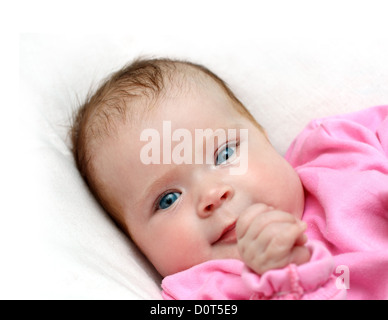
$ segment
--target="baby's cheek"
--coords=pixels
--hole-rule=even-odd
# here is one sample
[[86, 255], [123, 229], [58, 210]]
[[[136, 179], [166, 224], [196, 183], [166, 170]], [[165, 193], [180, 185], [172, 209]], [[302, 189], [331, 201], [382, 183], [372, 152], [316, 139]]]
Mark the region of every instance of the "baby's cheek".
[[189, 268], [199, 263], [203, 262], [202, 253], [206, 250], [203, 250], [197, 236], [189, 232], [178, 232], [176, 230], [170, 230], [159, 242], [154, 251], [152, 260], [154, 265], [163, 276], [181, 271]]

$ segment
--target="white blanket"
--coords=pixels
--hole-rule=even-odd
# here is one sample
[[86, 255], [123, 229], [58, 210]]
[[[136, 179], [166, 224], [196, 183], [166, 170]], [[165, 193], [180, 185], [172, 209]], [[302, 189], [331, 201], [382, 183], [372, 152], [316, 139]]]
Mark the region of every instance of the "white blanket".
[[240, 99], [267, 130], [276, 149], [283, 154], [294, 137], [310, 119], [388, 103], [388, 39], [373, 40], [279, 39], [256, 37], [254, 29], [241, 37], [224, 37], [217, 39], [212, 36], [188, 37], [177, 29], [174, 35], [142, 34], [140, 28], [129, 35], [58, 35], [24, 34], [20, 35], [20, 103], [23, 131], [19, 135], [21, 142], [17, 145], [18, 157], [13, 161], [20, 175], [9, 185], [17, 195], [13, 199], [12, 223], [4, 238], [8, 243], [4, 259], [0, 297], [14, 298], [87, 299], [159, 299], [159, 277], [135, 247], [114, 224], [93, 198], [77, 171], [69, 147], [68, 130], [72, 113], [91, 87], [95, 88], [99, 81], [113, 71], [140, 55], [186, 59], [205, 65], [225, 80]]

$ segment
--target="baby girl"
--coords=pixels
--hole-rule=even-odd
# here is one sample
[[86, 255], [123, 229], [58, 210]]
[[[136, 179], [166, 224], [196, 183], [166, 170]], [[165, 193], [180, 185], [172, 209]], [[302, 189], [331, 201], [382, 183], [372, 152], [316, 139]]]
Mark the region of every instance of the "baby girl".
[[[78, 111], [72, 128], [73, 150], [78, 168], [93, 193], [117, 224], [134, 242], [164, 278], [162, 285], [164, 299], [175, 299], [317, 299], [354, 298], [388, 298], [388, 283], [384, 283], [388, 272], [388, 107], [381, 106], [353, 114], [312, 122], [294, 142], [284, 158], [275, 151], [263, 129], [221, 79], [204, 67], [193, 63], [163, 59], [136, 61], [110, 76]], [[335, 274], [335, 266], [342, 266], [342, 275]]]

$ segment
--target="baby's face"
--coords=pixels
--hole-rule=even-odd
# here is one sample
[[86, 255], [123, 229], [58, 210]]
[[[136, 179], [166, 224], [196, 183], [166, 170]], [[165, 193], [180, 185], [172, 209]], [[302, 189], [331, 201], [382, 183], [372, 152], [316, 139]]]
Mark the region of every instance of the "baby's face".
[[[234, 226], [241, 212], [256, 203], [262, 203], [301, 217], [304, 203], [303, 190], [298, 176], [289, 164], [276, 152], [260, 129], [235, 110], [230, 99], [217, 87], [208, 86], [163, 98], [149, 115], [137, 123], [129, 123], [118, 126], [118, 135], [107, 138], [95, 152], [97, 173], [122, 211], [121, 219], [136, 243], [163, 277], [211, 259], [233, 258], [240, 259], [237, 247]], [[195, 139], [199, 129], [209, 129], [207, 138]], [[161, 164], [147, 164], [151, 159], [159, 159]], [[214, 147], [206, 142], [214, 141]], [[186, 163], [180, 164], [182, 159], [186, 159]]]

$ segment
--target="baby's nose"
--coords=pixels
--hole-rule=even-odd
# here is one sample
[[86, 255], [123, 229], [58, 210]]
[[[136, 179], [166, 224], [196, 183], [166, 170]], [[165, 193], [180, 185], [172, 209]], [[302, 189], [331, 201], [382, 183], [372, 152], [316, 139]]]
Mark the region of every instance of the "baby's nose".
[[234, 192], [231, 186], [227, 185], [217, 185], [202, 191], [202, 196], [198, 204], [198, 214], [201, 218], [205, 218], [212, 214], [212, 213], [223, 205], [223, 203], [229, 200], [234, 196]]

